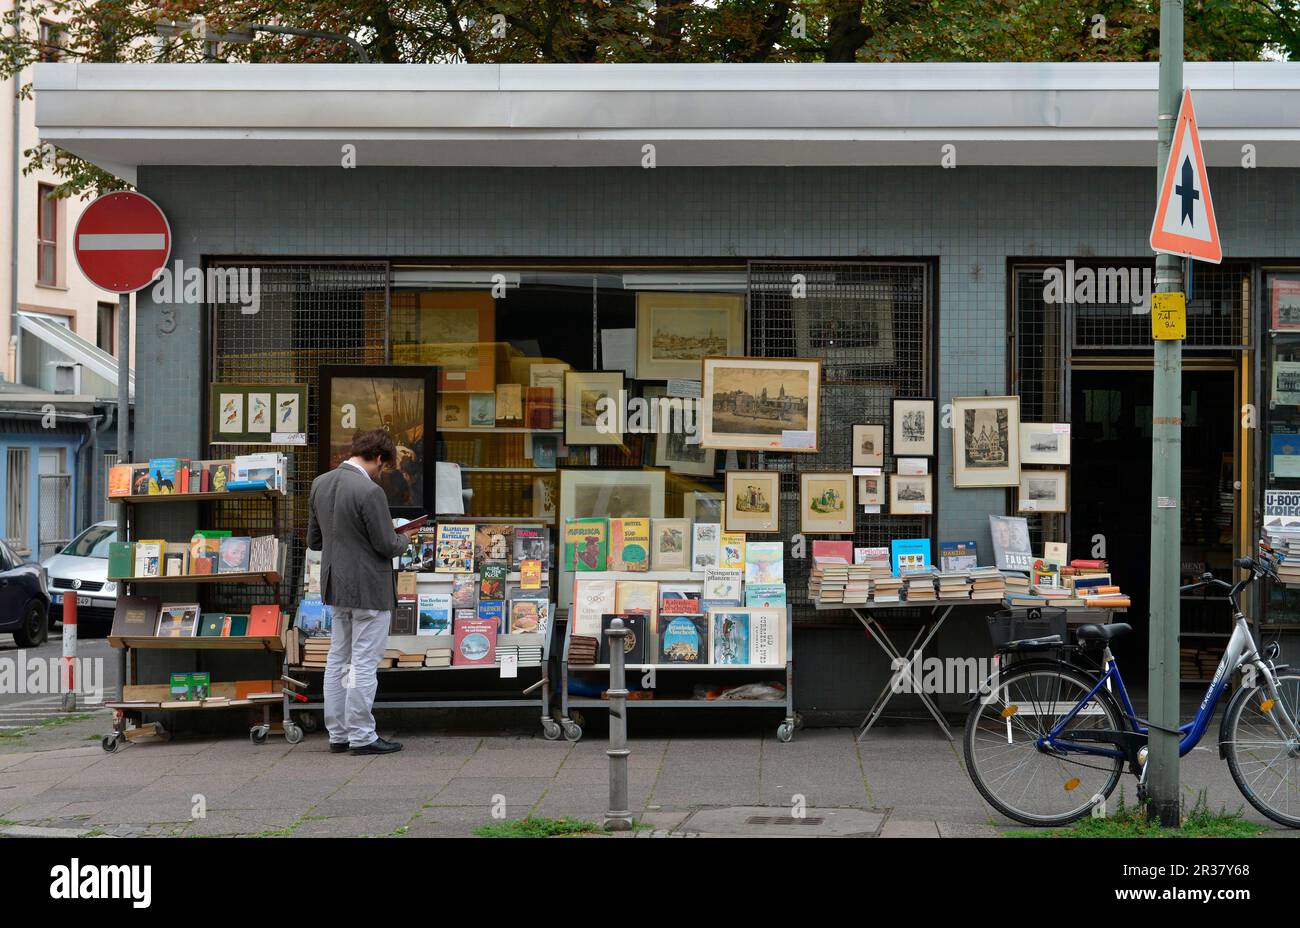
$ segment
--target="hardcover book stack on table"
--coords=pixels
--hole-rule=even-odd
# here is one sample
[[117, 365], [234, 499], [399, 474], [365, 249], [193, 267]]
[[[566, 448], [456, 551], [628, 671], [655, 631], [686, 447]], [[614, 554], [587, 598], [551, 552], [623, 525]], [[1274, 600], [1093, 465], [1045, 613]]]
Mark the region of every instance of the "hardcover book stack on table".
[[897, 603], [901, 601], [903, 582], [901, 578], [889, 575], [872, 579], [872, 601], [878, 603]]
[[971, 583], [969, 571], [963, 570], [945, 570], [939, 572], [937, 579], [939, 600], [967, 600], [971, 598]]
[[848, 565], [846, 582], [843, 601], [846, 605], [856, 605], [865, 604], [870, 600], [871, 586], [871, 574], [869, 568], [863, 565], [852, 564]]
[[569, 644], [569, 664], [595, 664], [599, 649], [597, 639], [593, 637], [572, 635]]
[[971, 586], [971, 599], [977, 601], [1001, 601], [1007, 593], [1006, 580], [1004, 576], [996, 567], [977, 567], [967, 572]]
[[902, 578], [904, 582], [904, 597], [907, 602], [932, 602], [936, 601], [935, 574], [932, 570], [913, 571], [902, 574]]

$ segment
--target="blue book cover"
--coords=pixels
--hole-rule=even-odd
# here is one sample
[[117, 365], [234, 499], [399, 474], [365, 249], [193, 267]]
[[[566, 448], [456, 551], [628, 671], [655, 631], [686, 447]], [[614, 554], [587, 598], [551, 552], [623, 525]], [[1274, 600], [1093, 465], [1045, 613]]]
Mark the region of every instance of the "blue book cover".
[[678, 615], [670, 617], [660, 616], [659, 654], [657, 662], [661, 664], [701, 664], [708, 663], [708, 618], [701, 616]]
[[973, 541], [941, 541], [939, 547], [941, 571], [955, 571], [970, 570], [978, 567], [977, 542]]
[[896, 539], [891, 541], [891, 554], [893, 574], [897, 576], [913, 571], [930, 569], [930, 541], [927, 537], [921, 539]]
[[718, 611], [710, 615], [712, 642], [711, 663], [722, 665], [743, 665], [749, 663], [749, 614], [743, 611]]
[[148, 495], [162, 495], [173, 494], [177, 492], [177, 478], [178, 460], [174, 458], [150, 458], [148, 466], [149, 470], [148, 481]]
[[332, 608], [318, 599], [303, 599], [298, 605], [295, 620], [295, 626], [302, 632], [305, 637], [330, 637], [332, 630]]
[[452, 598], [450, 593], [427, 593], [418, 595], [417, 635], [426, 636], [452, 635]]
[[505, 602], [501, 600], [480, 600], [478, 604], [477, 613], [479, 620], [490, 620], [496, 622], [499, 634], [508, 634], [508, 629], [505, 625]]

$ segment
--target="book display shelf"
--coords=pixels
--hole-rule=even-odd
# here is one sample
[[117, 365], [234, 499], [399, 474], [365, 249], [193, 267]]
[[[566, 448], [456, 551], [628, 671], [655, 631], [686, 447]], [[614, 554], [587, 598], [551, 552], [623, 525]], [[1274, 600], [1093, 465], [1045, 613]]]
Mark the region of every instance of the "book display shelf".
[[[627, 687], [632, 691], [626, 703], [629, 709], [753, 709], [783, 712], [776, 734], [780, 741], [789, 742], [803, 721], [794, 710], [793, 682], [792, 627], [786, 608], [760, 609], [738, 605], [711, 605], [701, 614], [671, 613], [657, 609], [644, 617], [646, 639], [634, 653], [643, 653], [646, 659], [625, 664]], [[574, 647], [575, 630], [580, 627], [574, 613], [581, 610], [579, 594], [575, 589], [574, 606], [570, 608], [560, 660], [561, 728], [567, 741], [580, 741], [585, 721], [583, 710], [608, 710], [610, 704], [604, 692], [609, 682], [609, 664], [599, 659], [593, 663], [574, 662], [578, 649]], [[713, 649], [722, 615], [750, 615], [756, 612], [779, 614], [779, 626], [774, 633], [780, 640], [773, 663], [715, 662]], [[578, 572], [574, 582], [644, 583], [670, 586], [674, 591], [697, 590], [704, 594], [706, 573], [684, 570], [639, 572], [609, 571]], [[660, 637], [672, 619], [685, 618], [701, 621], [704, 641], [689, 644], [691, 652], [702, 646], [710, 650], [703, 654], [690, 654], [695, 659], [667, 662], [659, 659], [662, 649]], [[781, 699], [727, 694], [744, 686], [770, 693], [772, 688], [762, 685], [779, 680], [785, 690]], [[588, 696], [569, 692], [571, 684], [589, 691]], [[755, 630], [747, 626], [745, 634], [752, 637]], [[638, 698], [636, 693], [650, 694], [650, 698]]]
[[[101, 740], [103, 750], [112, 754], [125, 741], [147, 734], [170, 740], [170, 734], [160, 722], [144, 723], [145, 714], [261, 708], [261, 720], [249, 729], [250, 741], [260, 745], [273, 733], [282, 734], [289, 743], [297, 743], [303, 739], [303, 729], [290, 720], [288, 691], [282, 691], [281, 677], [285, 664], [285, 648], [282, 636], [184, 637], [110, 634], [110, 646], [125, 650], [127, 671], [121, 701], [105, 704], [114, 711], [113, 730]], [[168, 684], [140, 685], [138, 651], [186, 652], [189, 672], [205, 652], [263, 651], [270, 665], [268, 678], [251, 688], [245, 683], [211, 683], [208, 698], [178, 704], [170, 699]], [[140, 494], [109, 496], [108, 501], [126, 507], [127, 536], [123, 541], [138, 542], [136, 507], [237, 499], [261, 499], [271, 504], [274, 537], [281, 538], [284, 531], [284, 492], [268, 488], [258, 489], [149, 495]], [[268, 586], [273, 601], [279, 604], [281, 584], [287, 561], [287, 545], [279, 544], [274, 568], [268, 570], [163, 576], [109, 576], [121, 584], [124, 597], [135, 594], [140, 588], [223, 583]], [[274, 705], [283, 708], [278, 722], [272, 716]]]

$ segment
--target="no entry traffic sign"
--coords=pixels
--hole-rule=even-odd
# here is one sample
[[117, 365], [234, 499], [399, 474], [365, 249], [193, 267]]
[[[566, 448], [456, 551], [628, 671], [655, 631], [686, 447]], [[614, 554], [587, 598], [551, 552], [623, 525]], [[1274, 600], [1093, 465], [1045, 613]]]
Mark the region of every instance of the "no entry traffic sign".
[[132, 191], [118, 191], [101, 196], [89, 205], [80, 217], [74, 235], [74, 253], [82, 272], [98, 287], [121, 294], [136, 292], [151, 283], [165, 265], [170, 254], [171, 240], [170, 227], [161, 209], [148, 197]]

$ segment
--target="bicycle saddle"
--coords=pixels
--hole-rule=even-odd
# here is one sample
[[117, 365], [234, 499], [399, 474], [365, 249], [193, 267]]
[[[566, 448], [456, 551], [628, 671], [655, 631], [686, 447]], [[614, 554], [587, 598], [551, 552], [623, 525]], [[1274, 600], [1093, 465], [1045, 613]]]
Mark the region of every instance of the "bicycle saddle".
[[1127, 623], [1111, 623], [1109, 624], [1089, 624], [1080, 626], [1075, 633], [1080, 645], [1103, 645], [1132, 631], [1132, 626]]

